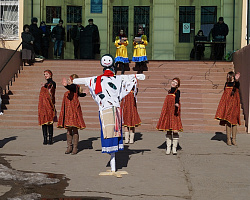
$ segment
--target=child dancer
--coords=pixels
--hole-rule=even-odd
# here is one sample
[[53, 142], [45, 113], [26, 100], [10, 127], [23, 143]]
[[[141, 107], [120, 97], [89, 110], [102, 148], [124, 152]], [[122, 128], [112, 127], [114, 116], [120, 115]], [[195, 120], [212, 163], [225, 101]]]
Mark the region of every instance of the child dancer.
[[146, 46], [148, 45], [147, 36], [145, 35], [144, 34], [142, 27], [139, 27], [138, 32], [138, 33], [135, 38], [133, 43], [134, 47], [134, 51], [132, 61], [134, 61], [136, 63], [134, 68], [132, 69], [135, 71], [139, 74], [143, 73], [143, 71], [148, 71], [147, 63], [148, 61], [146, 53]]
[[[121, 70], [121, 74], [124, 74], [124, 71], [128, 71], [130, 70], [129, 65], [129, 61], [127, 53], [127, 50], [128, 40], [125, 34], [123, 29], [121, 29], [119, 34], [116, 38], [115, 43], [116, 48], [115, 65], [115, 73], [116, 75], [119, 68]], [[119, 67], [118, 69], [118, 65], [119, 63]]]
[[[73, 84], [73, 80], [79, 76], [75, 74], [72, 74], [69, 78], [67, 84], [67, 80], [64, 78], [62, 82], [65, 88], [69, 90], [70, 91], [65, 92], [63, 99], [62, 104], [60, 115], [57, 128], [63, 128], [67, 129], [67, 149], [65, 153], [66, 154], [70, 154], [74, 155], [78, 153], [77, 145], [78, 147], [79, 138], [78, 129], [83, 129], [86, 127], [84, 122], [81, 108], [80, 103], [78, 99], [79, 95], [81, 97], [85, 97], [87, 93], [81, 93], [81, 89], [79, 85]], [[73, 141], [73, 149], [72, 146], [72, 139]]]
[[171, 88], [168, 92], [168, 94], [165, 99], [162, 110], [161, 115], [156, 128], [160, 131], [167, 131], [166, 137], [166, 141], [167, 147], [166, 153], [168, 156], [171, 152], [171, 143], [173, 143], [172, 151], [173, 155], [177, 155], [177, 148], [179, 137], [178, 131], [179, 132], [183, 131], [180, 114], [180, 92], [178, 89], [180, 86], [180, 79], [178, 78], [174, 78], [171, 83]]
[[[215, 117], [215, 119], [220, 120], [220, 125], [226, 126], [227, 141], [227, 145], [236, 145], [236, 142], [237, 124], [241, 125], [240, 124], [240, 103], [239, 88], [240, 84], [238, 80], [240, 77], [240, 73], [235, 74], [232, 70], [227, 75], [227, 81], [225, 84], [224, 91], [219, 104], [217, 110]], [[232, 133], [232, 142], [231, 139], [231, 131]]]
[[[43, 134], [44, 140], [43, 144], [45, 145], [50, 144], [50, 146], [53, 142], [53, 123], [56, 115], [55, 104], [55, 96], [56, 84], [52, 79], [53, 74], [52, 74], [51, 70], [45, 70], [44, 72], [44, 76], [47, 81], [48, 82], [44, 84], [43, 83], [40, 91], [38, 109], [38, 119], [39, 123], [42, 127]], [[47, 140], [48, 134], [49, 131], [49, 141]]]
[[125, 128], [125, 144], [129, 144], [128, 143], [132, 144], [134, 143], [135, 127], [136, 127], [140, 126], [141, 122], [141, 120], [138, 113], [137, 108], [136, 100], [135, 95], [137, 95], [137, 90], [136, 85], [135, 85], [128, 95], [124, 97], [124, 98], [121, 103], [121, 107], [123, 115], [123, 125]]

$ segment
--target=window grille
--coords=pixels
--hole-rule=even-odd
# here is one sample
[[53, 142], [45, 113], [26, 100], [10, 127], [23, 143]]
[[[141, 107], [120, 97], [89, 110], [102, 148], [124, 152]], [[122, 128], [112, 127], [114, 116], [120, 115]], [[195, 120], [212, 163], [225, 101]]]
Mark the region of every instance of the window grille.
[[61, 19], [61, 7], [59, 6], [46, 6], [46, 23], [53, 23], [53, 18]]
[[0, 38], [4, 40], [16, 40], [18, 39], [19, 27], [19, 8], [18, 10], [19, 4], [19, 0], [0, 0]]
[[134, 36], [137, 35], [138, 31], [138, 28], [141, 27], [143, 28], [144, 33], [147, 37], [147, 38], [149, 42], [149, 36], [150, 14], [150, 6], [135, 6], [134, 9]]
[[215, 6], [202, 6], [201, 9], [201, 25], [208, 24], [215, 24], [217, 21], [217, 7]]
[[211, 31], [214, 25], [217, 21], [217, 7], [215, 6], [202, 6], [201, 9], [201, 30], [203, 30], [204, 35], [207, 36], [208, 36], [208, 40], [210, 40], [210, 37]]
[[128, 14], [129, 7], [127, 6], [114, 6], [113, 9], [113, 40], [114, 42], [116, 37], [119, 33], [120, 29], [123, 29], [125, 34], [128, 36]]
[[[180, 6], [179, 9], [179, 42], [182, 43], [189, 43], [194, 41], [194, 40], [195, 32], [194, 34], [195, 28], [195, 7], [193, 6]], [[183, 30], [183, 23], [189, 23], [190, 25], [190, 33], [185, 33]]]
[[82, 6], [67, 6], [67, 23], [77, 23], [78, 21], [82, 21]]

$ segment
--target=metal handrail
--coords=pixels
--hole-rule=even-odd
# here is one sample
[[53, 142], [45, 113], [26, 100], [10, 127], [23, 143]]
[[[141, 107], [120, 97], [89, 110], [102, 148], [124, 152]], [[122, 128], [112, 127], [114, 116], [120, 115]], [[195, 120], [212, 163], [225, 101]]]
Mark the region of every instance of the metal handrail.
[[1, 69], [0, 72], [1, 73], [10, 61], [15, 54], [22, 44], [22, 42], [21, 42], [13, 53], [4, 65]]

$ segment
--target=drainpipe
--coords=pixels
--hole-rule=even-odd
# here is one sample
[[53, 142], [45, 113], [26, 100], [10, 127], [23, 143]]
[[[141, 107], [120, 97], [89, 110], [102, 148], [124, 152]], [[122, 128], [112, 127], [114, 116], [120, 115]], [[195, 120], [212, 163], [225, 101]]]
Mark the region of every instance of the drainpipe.
[[234, 51], [234, 46], [235, 32], [235, 0], [234, 0], [233, 7], [233, 49]]
[[33, 18], [33, 0], [31, 0], [31, 18]]
[[249, 17], [250, 19], [250, 12], [249, 14], [250, 10], [250, 0], [248, 0], [247, 3], [247, 46], [249, 43], [249, 34], [250, 26], [249, 28], [250, 22]]

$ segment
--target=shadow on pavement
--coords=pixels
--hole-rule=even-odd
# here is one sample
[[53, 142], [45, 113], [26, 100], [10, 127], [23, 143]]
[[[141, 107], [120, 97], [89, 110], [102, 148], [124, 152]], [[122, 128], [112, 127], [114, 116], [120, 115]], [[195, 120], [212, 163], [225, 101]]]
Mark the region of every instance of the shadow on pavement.
[[81, 140], [78, 144], [78, 153], [84, 150], [85, 149], [93, 149], [93, 141], [97, 140], [99, 140], [97, 139], [101, 137], [92, 137], [90, 138], [86, 139], [88, 140]]
[[[116, 154], [116, 168], [118, 169], [122, 169], [123, 167], [127, 167], [128, 163], [128, 162], [130, 159], [131, 155], [136, 154], [142, 153], [141, 154], [143, 155], [145, 151], [152, 151], [149, 149], [129, 149], [129, 146], [127, 145], [125, 145], [123, 151], [118, 151]], [[110, 167], [110, 161], [109, 161], [106, 166], [106, 167]]]
[[226, 134], [225, 134], [221, 132], [215, 132], [215, 135], [210, 139], [212, 140], [223, 141], [225, 144], [227, 142], [227, 138]]
[[2, 148], [9, 142], [17, 139], [17, 136], [13, 136], [11, 137], [5, 138], [1, 140], [0, 141], [0, 148]]
[[67, 136], [65, 135], [68, 133], [63, 133], [59, 135], [53, 137], [53, 143], [56, 143], [60, 141], [66, 141], [67, 140]]
[[141, 132], [135, 132], [134, 141], [144, 140], [142, 138], [143, 133], [142, 135]]

